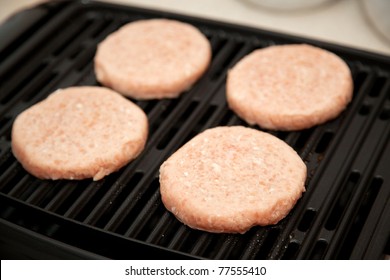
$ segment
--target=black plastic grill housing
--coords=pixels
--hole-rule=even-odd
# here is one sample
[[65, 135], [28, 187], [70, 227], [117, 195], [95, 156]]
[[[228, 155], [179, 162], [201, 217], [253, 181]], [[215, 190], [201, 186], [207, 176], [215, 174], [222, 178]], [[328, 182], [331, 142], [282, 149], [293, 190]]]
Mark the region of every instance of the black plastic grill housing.
[[[390, 180], [389, 176], [390, 156], [390, 58], [326, 43], [266, 31], [163, 12], [95, 2], [74, 1], [46, 3], [25, 12], [26, 16], [15, 18], [0, 27], [0, 38], [8, 38], [0, 47], [0, 233], [0, 254], [9, 258], [17, 257], [16, 250], [24, 251], [23, 257], [44, 258], [80, 258], [149, 259], [184, 258], [231, 259], [379, 259], [389, 253], [390, 213]], [[337, 119], [307, 130], [291, 132], [268, 131], [292, 146], [302, 158], [308, 167], [307, 191], [287, 217], [275, 226], [255, 227], [243, 235], [206, 233], [188, 228], [166, 211], [160, 200], [158, 170], [161, 163], [193, 136], [207, 128], [224, 125], [248, 125], [226, 107], [225, 92], [226, 71], [241, 58], [253, 50], [272, 44], [308, 43], [330, 50], [344, 59], [352, 71], [354, 82], [354, 96], [351, 104]], [[149, 116], [150, 134], [145, 151], [134, 161], [118, 171], [99, 181], [47, 181], [37, 179], [26, 172], [13, 156], [10, 147], [12, 122], [20, 112], [39, 101], [58, 88], [77, 85], [98, 85], [93, 72], [93, 59], [97, 44], [122, 25], [135, 20], [156, 17], [167, 17], [190, 23], [199, 28], [211, 42], [213, 54], [211, 66], [202, 78], [179, 98], [170, 100], [135, 101]]]

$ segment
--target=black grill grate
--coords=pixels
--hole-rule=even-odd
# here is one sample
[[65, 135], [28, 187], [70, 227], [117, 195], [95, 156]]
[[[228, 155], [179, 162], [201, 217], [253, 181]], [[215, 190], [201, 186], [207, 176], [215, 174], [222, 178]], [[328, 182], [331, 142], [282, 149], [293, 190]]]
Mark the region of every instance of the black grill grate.
[[[388, 251], [390, 224], [390, 181], [388, 169], [390, 165], [389, 123], [390, 115], [390, 58], [300, 38], [166, 13], [100, 3], [63, 2], [42, 5], [30, 11], [38, 16], [34, 24], [21, 20], [14, 32], [20, 36], [1, 47], [0, 77], [1, 81], [0, 102], [0, 218], [7, 226], [0, 227], [5, 237], [12, 226], [26, 233], [31, 231], [42, 234], [44, 240], [58, 241], [101, 256], [111, 258], [181, 258], [242, 259], [272, 259], [319, 258], [342, 259], [383, 258]], [[246, 125], [226, 107], [225, 92], [226, 71], [244, 55], [255, 49], [274, 44], [297, 43], [311, 43], [335, 52], [347, 61], [352, 71], [355, 85], [353, 101], [345, 112], [335, 120], [311, 129], [295, 132], [270, 132], [290, 144], [308, 165], [307, 191], [288, 217], [275, 226], [253, 228], [244, 235], [212, 234], [187, 228], [166, 211], [159, 197], [158, 169], [161, 163], [185, 142], [204, 129], [221, 125]], [[126, 22], [150, 17], [167, 17], [189, 22], [206, 34], [212, 44], [213, 58], [210, 68], [197, 84], [178, 99], [136, 102], [147, 112], [150, 124], [150, 135], [145, 151], [135, 161], [100, 181], [41, 181], [26, 173], [10, 152], [10, 134], [13, 120], [21, 111], [42, 99], [57, 88], [76, 85], [97, 85], [93, 71], [93, 59], [97, 43]]]

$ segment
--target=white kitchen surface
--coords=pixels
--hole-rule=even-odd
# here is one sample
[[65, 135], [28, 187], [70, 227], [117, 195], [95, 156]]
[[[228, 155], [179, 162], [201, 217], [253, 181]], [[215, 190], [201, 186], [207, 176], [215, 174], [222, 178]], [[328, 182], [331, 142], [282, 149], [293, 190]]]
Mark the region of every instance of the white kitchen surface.
[[[181, 0], [104, 0], [108, 2], [162, 10], [200, 17], [255, 27], [326, 41], [355, 48], [378, 53], [390, 56], [390, 0]], [[29, 8], [47, 0], [0, 0], [0, 24], [5, 21], [11, 16], [21, 10]], [[293, 3], [302, 3], [324, 2], [313, 7], [288, 9]], [[275, 7], [269, 7], [269, 3], [277, 3], [285, 3]], [[390, 255], [385, 257], [390, 260]]]
[[[175, 0], [105, 0], [109, 2], [169, 11], [184, 14], [213, 19], [276, 31], [335, 43], [373, 52], [390, 55], [390, 30], [382, 22], [389, 23], [390, 7], [390, 1], [376, 0], [289, 0], [206, 0], [189, 0], [185, 1]], [[0, 0], [0, 22], [4, 21], [11, 15], [18, 11], [35, 5], [44, 1], [40, 0]], [[376, 2], [382, 2], [382, 7], [376, 9], [375, 15], [366, 7], [371, 7]], [[294, 2], [307, 8], [288, 9]], [[315, 2], [323, 2], [308, 8], [306, 3], [312, 4]], [[275, 4], [285, 2], [275, 7], [269, 7], [269, 3]]]

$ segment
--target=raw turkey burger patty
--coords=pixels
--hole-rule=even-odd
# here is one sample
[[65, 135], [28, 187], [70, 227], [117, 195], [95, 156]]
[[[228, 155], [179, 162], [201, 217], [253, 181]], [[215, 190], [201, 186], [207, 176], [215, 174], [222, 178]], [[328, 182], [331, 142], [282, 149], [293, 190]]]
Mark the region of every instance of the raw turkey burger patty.
[[238, 126], [213, 128], [200, 133], [182, 147], [163, 163], [160, 169], [160, 189], [162, 200], [166, 208], [170, 211], [182, 222], [193, 228], [213, 232], [244, 233], [253, 226], [275, 224], [287, 215], [305, 190], [306, 166], [294, 150], [283, 141], [269, 134], [254, 129]]
[[151, 19], [137, 21], [127, 24], [108, 36], [104, 41], [99, 44], [95, 58], [95, 71], [98, 81], [107, 86], [112, 88], [125, 95], [138, 99], [152, 99], [173, 98], [178, 96], [193, 85], [207, 69], [211, 59], [211, 47], [209, 41], [200, 31], [190, 24], [168, 19]]
[[289, 45], [273, 46], [256, 50], [243, 58], [228, 72], [226, 93], [229, 107], [238, 115], [250, 124], [257, 124], [265, 129], [284, 130], [299, 130], [323, 123], [336, 117], [344, 110], [352, 98], [353, 84], [351, 73], [346, 63], [340, 58], [331, 52], [309, 45], [303, 44], [299, 45]]
[[148, 132], [148, 122], [145, 113], [136, 105], [119, 94], [111, 90], [99, 87], [73, 87], [65, 89], [57, 90], [46, 99], [24, 111], [15, 120], [12, 131], [12, 149], [15, 156], [27, 171], [39, 178], [48, 179], [77, 179], [92, 178], [98, 180], [122, 167], [140, 154], [144, 147]]

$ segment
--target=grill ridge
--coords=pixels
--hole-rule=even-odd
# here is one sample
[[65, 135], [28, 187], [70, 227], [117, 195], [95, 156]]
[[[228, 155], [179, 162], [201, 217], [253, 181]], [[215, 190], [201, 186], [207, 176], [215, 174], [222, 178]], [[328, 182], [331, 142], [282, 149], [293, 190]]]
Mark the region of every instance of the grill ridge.
[[[389, 134], [390, 90], [389, 58], [311, 40], [243, 27], [155, 11], [101, 3], [76, 1], [57, 8], [52, 16], [43, 18], [30, 37], [23, 35], [24, 44], [9, 53], [7, 59], [0, 62], [0, 77], [6, 80], [1, 86], [0, 112], [0, 222], [4, 221], [93, 253], [110, 258], [138, 258], [130, 252], [149, 252], [144, 258], [157, 257], [231, 259], [379, 258], [388, 252], [389, 228], [388, 215], [390, 207], [386, 204], [390, 196], [390, 179], [387, 173], [390, 155]], [[353, 101], [341, 116], [327, 123], [307, 130], [292, 132], [268, 131], [293, 147], [308, 166], [307, 191], [287, 217], [276, 225], [267, 227], [254, 227], [243, 235], [215, 234], [191, 229], [181, 223], [163, 207], [159, 192], [158, 171], [160, 164], [182, 145], [198, 133], [208, 128], [223, 125], [248, 125], [227, 108], [225, 93], [226, 73], [238, 60], [255, 49], [277, 44], [308, 42], [333, 51], [346, 60], [352, 71], [355, 86]], [[109, 34], [125, 23], [150, 17], [168, 17], [188, 22], [200, 28], [211, 42], [213, 55], [211, 65], [202, 78], [179, 98], [171, 100], [135, 101], [147, 113], [150, 126], [149, 137], [145, 150], [136, 160], [100, 181], [41, 181], [28, 174], [13, 156], [10, 148], [12, 121], [21, 111], [42, 99], [57, 88], [75, 85], [99, 85], [94, 76], [93, 59], [97, 44]], [[16, 67], [23, 60], [24, 68]], [[108, 243], [111, 250], [102, 245]]]

